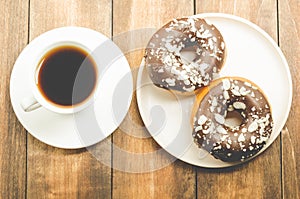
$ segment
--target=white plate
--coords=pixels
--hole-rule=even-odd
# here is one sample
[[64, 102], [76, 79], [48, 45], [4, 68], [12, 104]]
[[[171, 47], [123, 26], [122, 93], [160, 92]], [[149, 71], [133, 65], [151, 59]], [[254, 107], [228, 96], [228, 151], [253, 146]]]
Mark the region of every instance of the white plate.
[[[133, 85], [130, 67], [125, 57], [117, 46], [109, 39], [100, 33], [90, 29], [79, 27], [64, 27], [51, 30], [43, 34], [36, 38], [28, 45], [23, 50], [16, 61], [11, 75], [10, 86], [10, 92], [11, 102], [16, 115], [19, 120], [29, 133], [46, 144], [61, 148], [75, 149], [89, 146], [102, 140], [111, 134], [119, 125], [125, 116], [129, 108], [133, 89]], [[75, 114], [58, 114], [50, 111], [42, 107], [32, 112], [24, 112], [19, 103], [26, 97], [31, 96], [28, 74], [32, 65], [37, 57], [41, 52], [40, 51], [50, 44], [66, 40], [81, 43], [89, 49], [96, 56], [103, 56], [105, 60], [114, 59], [112, 62], [104, 65], [100, 72], [99, 81], [99, 85], [94, 96], [94, 102], [87, 108]]]
[[[196, 16], [204, 18], [211, 22], [219, 29], [223, 36], [226, 43], [228, 52], [226, 62], [219, 76], [239, 76], [244, 77], [252, 81], [262, 88], [267, 96], [271, 104], [274, 123], [274, 130], [269, 140], [266, 145], [260, 153], [270, 146], [279, 134], [287, 119], [291, 105], [292, 97], [292, 83], [289, 68], [285, 58], [281, 51], [269, 35], [256, 25], [242, 18], [226, 14], [215, 13], [199, 14]], [[219, 168], [231, 166], [240, 163], [229, 163], [223, 162], [214, 158], [206, 152], [197, 148], [192, 139], [192, 129], [190, 125], [190, 114], [194, 100], [194, 96], [190, 97], [177, 97], [163, 90], [156, 87], [152, 84], [142, 62], [139, 72], [137, 86], [137, 99], [141, 116], [150, 133], [160, 146], [168, 152], [181, 160], [194, 165], [211, 168]]]

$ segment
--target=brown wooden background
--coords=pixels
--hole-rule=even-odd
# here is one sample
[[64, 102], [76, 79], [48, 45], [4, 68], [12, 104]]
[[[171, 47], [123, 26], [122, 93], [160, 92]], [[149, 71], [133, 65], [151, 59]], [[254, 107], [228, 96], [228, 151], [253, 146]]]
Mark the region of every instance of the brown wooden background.
[[[0, 198], [178, 198], [288, 198], [295, 199], [300, 198], [300, 89], [300, 42], [300, 0], [160, 0], [9, 0], [0, 0], [0, 106], [1, 110], [0, 119]], [[167, 167], [150, 173], [136, 174], [127, 173], [115, 170], [101, 164], [88, 152], [84, 149], [74, 150], [64, 150], [45, 145], [28, 134], [18, 121], [11, 107], [9, 93], [9, 82], [11, 70], [17, 57], [24, 47], [33, 39], [45, 31], [58, 27], [72, 25], [88, 27], [101, 32], [107, 36], [112, 37], [126, 31], [151, 27], [158, 28], [172, 18], [203, 12], [220, 12], [229, 13], [243, 17], [257, 24], [270, 34], [274, 40], [278, 42], [288, 61], [293, 78], [294, 90], [292, 109], [287, 123], [287, 127], [269, 149], [253, 161], [241, 166], [228, 169], [213, 170], [194, 167], [178, 160]], [[139, 139], [125, 134], [120, 129], [104, 141], [110, 143], [111, 139], [114, 144], [122, 148], [135, 152], [153, 151], [159, 147], [151, 138], [145, 139]], [[142, 124], [138, 111], [136, 100], [133, 100], [128, 116], [136, 122]], [[127, 54], [130, 63], [133, 68], [139, 65], [142, 55], [142, 51]], [[123, 125], [129, 131], [134, 131], [125, 118]], [[111, 150], [112, 163], [121, 157], [114, 156]]]

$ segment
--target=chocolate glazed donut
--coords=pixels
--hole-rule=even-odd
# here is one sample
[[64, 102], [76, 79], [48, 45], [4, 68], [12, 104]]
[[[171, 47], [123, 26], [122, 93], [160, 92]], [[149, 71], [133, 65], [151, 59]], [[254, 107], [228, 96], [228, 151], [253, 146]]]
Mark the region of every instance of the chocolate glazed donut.
[[215, 78], [225, 62], [224, 60], [226, 55], [225, 44], [222, 36], [218, 29], [213, 25], [209, 24], [203, 19], [192, 17], [186, 17], [172, 20], [166, 24], [153, 35], [147, 46], [145, 54], [145, 65], [151, 79], [156, 86], [183, 94], [193, 94], [196, 90], [209, 84], [211, 80]]
[[[243, 161], [259, 152], [266, 143], [272, 133], [273, 123], [270, 105], [261, 90], [253, 83], [243, 78], [235, 77], [226, 77], [215, 80], [207, 87], [202, 90], [197, 97], [192, 116], [193, 136], [195, 143], [201, 148], [206, 150], [216, 158], [226, 162]], [[231, 117], [240, 117], [240, 124], [234, 126], [227, 124], [227, 119]]]

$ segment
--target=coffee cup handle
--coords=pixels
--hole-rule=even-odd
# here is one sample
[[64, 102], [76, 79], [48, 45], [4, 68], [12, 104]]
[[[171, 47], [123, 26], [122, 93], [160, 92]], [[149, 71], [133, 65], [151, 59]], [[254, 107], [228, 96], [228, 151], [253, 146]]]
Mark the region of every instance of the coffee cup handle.
[[21, 105], [22, 109], [26, 112], [30, 112], [37, 109], [41, 107], [41, 106], [33, 96], [29, 96], [31, 97], [27, 97], [22, 100]]

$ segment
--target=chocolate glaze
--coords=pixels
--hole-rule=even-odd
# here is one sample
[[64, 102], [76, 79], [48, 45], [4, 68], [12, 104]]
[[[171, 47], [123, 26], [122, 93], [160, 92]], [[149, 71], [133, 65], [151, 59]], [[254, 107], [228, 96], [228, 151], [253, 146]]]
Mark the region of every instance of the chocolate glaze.
[[[272, 116], [270, 106], [266, 98], [259, 88], [251, 82], [242, 78], [222, 78], [212, 82], [210, 86], [201, 93], [194, 108], [193, 125], [193, 135], [195, 143], [200, 147], [211, 153], [216, 158], [226, 162], [243, 161], [259, 152], [266, 143], [272, 132], [273, 126]], [[227, 126], [225, 122], [228, 113], [235, 111], [242, 117], [242, 123], [238, 126]]]
[[[225, 44], [222, 36], [218, 29], [213, 25], [209, 24], [203, 19], [192, 17], [186, 17], [172, 20], [166, 24], [153, 35], [146, 48], [145, 57], [146, 68], [151, 79], [156, 86], [181, 92], [192, 92], [204, 86], [208, 85], [210, 81], [214, 78], [223, 66], [225, 55]], [[191, 60], [186, 59], [182, 54], [183, 51], [193, 51], [195, 58]]]

